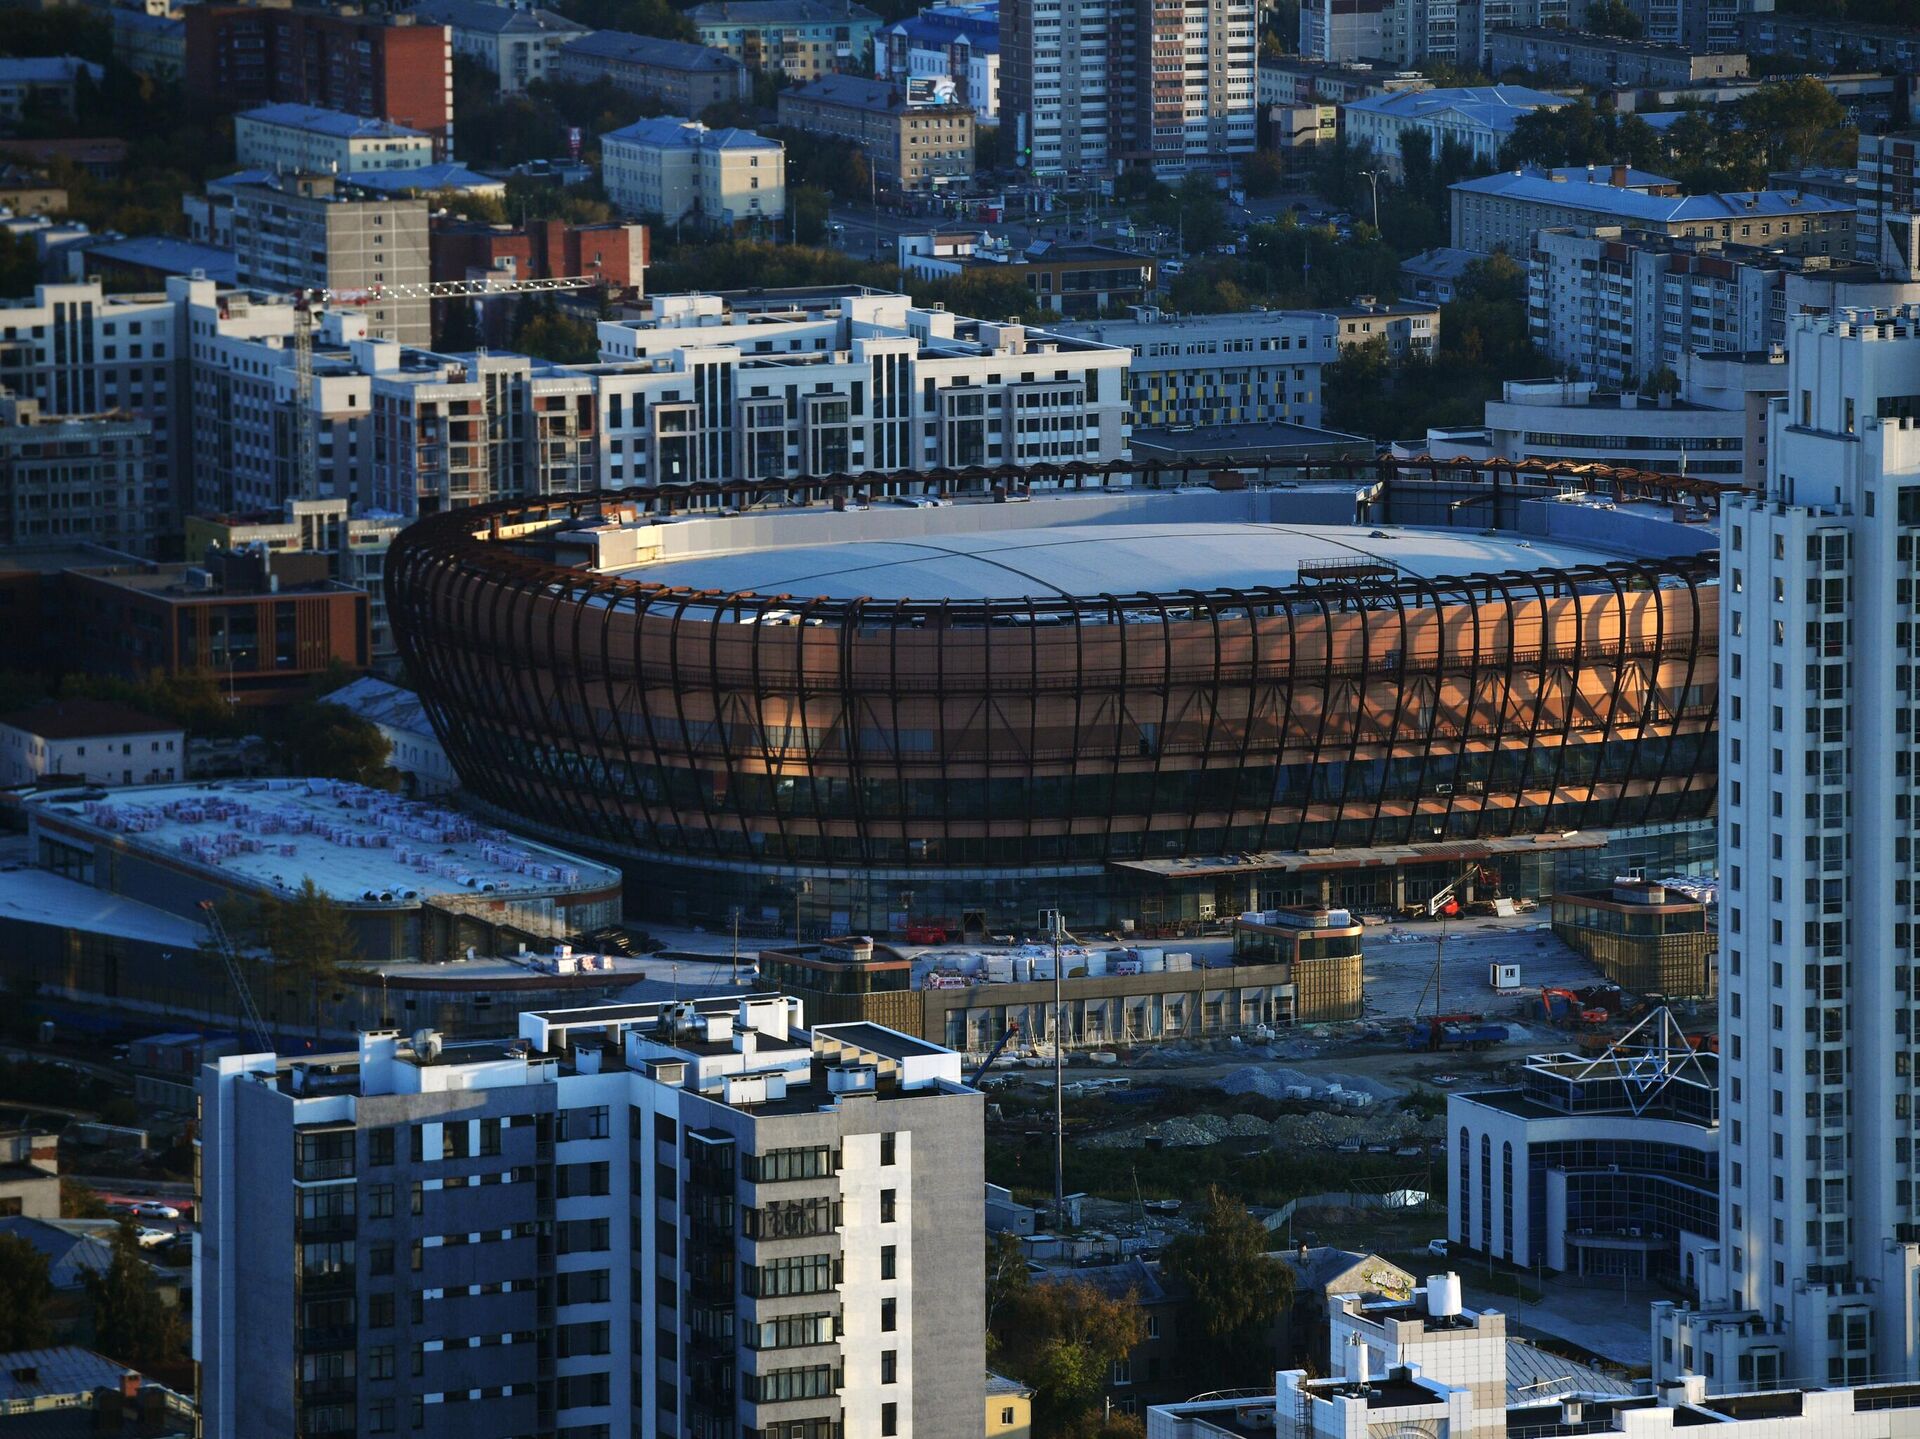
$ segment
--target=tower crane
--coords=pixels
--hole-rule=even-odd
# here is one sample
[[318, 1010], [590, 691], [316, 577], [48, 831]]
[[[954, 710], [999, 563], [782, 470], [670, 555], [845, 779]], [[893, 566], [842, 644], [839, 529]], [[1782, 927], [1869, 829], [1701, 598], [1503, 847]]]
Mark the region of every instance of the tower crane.
[[487, 279], [377, 285], [366, 289], [336, 290], [313, 288], [294, 291], [293, 343], [296, 381], [296, 492], [301, 499], [318, 499], [320, 485], [317, 424], [311, 401], [313, 382], [313, 332], [316, 314], [329, 307], [374, 305], [386, 300], [417, 299], [484, 299], [500, 296], [551, 294], [595, 288], [605, 283], [600, 276], [568, 276], [521, 280]]

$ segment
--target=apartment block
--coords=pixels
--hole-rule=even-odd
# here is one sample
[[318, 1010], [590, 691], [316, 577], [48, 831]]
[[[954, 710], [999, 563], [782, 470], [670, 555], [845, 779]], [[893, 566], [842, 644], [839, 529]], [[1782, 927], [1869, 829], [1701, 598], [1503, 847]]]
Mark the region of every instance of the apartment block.
[[371, 335], [403, 343], [424, 345], [431, 341], [430, 302], [424, 289], [430, 278], [427, 200], [395, 198], [364, 190], [323, 174], [254, 180], [240, 175], [215, 184], [232, 202], [233, 245], [240, 285], [281, 292], [324, 289], [340, 294], [381, 288], [392, 292], [363, 307]]
[[930, 5], [918, 13], [896, 22], [874, 36], [874, 73], [898, 85], [916, 81], [932, 84], [951, 79], [956, 95], [975, 111], [977, 124], [997, 125], [1000, 112], [1000, 0], [962, 0], [958, 3]]
[[1917, 725], [1910, 658], [1920, 602], [1912, 580], [1920, 531], [1920, 307], [1794, 317], [1783, 397], [1772, 405], [1765, 491], [1722, 498], [1720, 802], [1723, 1128], [1721, 1245], [1702, 1257], [1708, 1281], [1699, 1311], [1661, 1306], [1654, 1318], [1656, 1379], [1677, 1373], [1681, 1351], [1728, 1374], [1823, 1385], [1909, 1380], [1920, 1370], [1920, 1197], [1914, 1186], [1916, 1104], [1910, 1053], [1915, 1026], [1916, 888], [1911, 837]]
[[1553, 27], [1535, 26], [1495, 29], [1488, 39], [1489, 65], [1495, 75], [1518, 69], [1544, 81], [1568, 81], [1599, 86], [1652, 87], [1701, 84], [1747, 76], [1749, 59], [1743, 53], [1693, 51], [1677, 44], [1621, 38]]
[[[1821, 16], [1788, 13], [1750, 0], [1737, 8], [1738, 44], [1752, 53], [1803, 62], [1813, 71], [1839, 71], [1855, 67], [1911, 74], [1920, 68], [1920, 33], [1910, 26], [1873, 24]], [[1723, 8], [1732, 8], [1727, 0], [1717, 0]]]
[[445, 25], [419, 22], [406, 10], [379, 15], [286, 5], [209, 3], [186, 6], [185, 88], [191, 94], [216, 103], [247, 107], [282, 101], [316, 106], [403, 126], [432, 135], [441, 159], [451, 154], [453, 138], [452, 41]]
[[497, 77], [499, 95], [523, 94], [529, 82], [553, 77], [561, 47], [592, 32], [552, 10], [527, 5], [486, 3], [482, 0], [416, 0], [410, 12], [423, 21], [446, 25], [450, 31], [454, 53], [471, 58]]
[[696, 115], [713, 105], [750, 98], [752, 85], [742, 62], [712, 47], [615, 31], [596, 31], [563, 44], [557, 61], [557, 79], [588, 84], [603, 79], [632, 95], [658, 102], [671, 112]]
[[701, 123], [674, 115], [639, 121], [601, 136], [602, 181], [610, 201], [625, 213], [657, 217], [662, 224], [683, 224], [732, 231], [760, 226], [776, 227], [786, 214], [784, 144], [738, 128], [710, 129]]
[[169, 497], [150, 484], [147, 473], [152, 451], [152, 421], [123, 413], [46, 416], [36, 400], [19, 399], [0, 389], [0, 546], [92, 544], [143, 557], [156, 557], [169, 520]]
[[1920, 226], [1916, 225], [1915, 169], [1920, 153], [1920, 130], [1907, 129], [1879, 135], [1862, 132], [1858, 143], [1855, 254], [1859, 259], [1882, 266], [1891, 274], [1906, 280], [1920, 279]]
[[345, 176], [366, 172], [419, 169], [434, 162], [434, 139], [425, 133], [389, 122], [306, 105], [282, 102], [244, 111], [234, 117], [236, 159], [241, 168], [283, 173], [304, 173]]
[[220, 1058], [203, 1070], [195, 1341], [207, 1435], [416, 1432], [430, 1436], [779, 1434], [787, 1439], [979, 1439], [984, 1371], [982, 1098], [962, 1082], [959, 1055], [869, 1022], [804, 1027], [798, 1001], [761, 996], [523, 1013], [516, 1041], [446, 1044], [437, 1033], [367, 1032], [354, 1052], [294, 1059], [261, 1054]]
[[831, 73], [866, 73], [881, 20], [878, 14], [850, 0], [707, 0], [685, 12], [698, 31], [699, 43], [722, 51], [742, 62], [749, 70], [781, 75], [798, 84]]
[[1673, 44], [1694, 52], [1729, 52], [1757, 48], [1747, 44], [1746, 23], [1764, 13], [1771, 20], [1772, 0], [1626, 0], [1627, 6], [1641, 23], [1641, 39], [1651, 42]]
[[975, 115], [965, 104], [921, 103], [910, 98], [908, 90], [881, 80], [837, 74], [779, 92], [777, 112], [781, 125], [852, 142], [868, 157], [876, 183], [892, 191], [923, 192], [969, 181], [975, 170]]
[[1254, 424], [1280, 422], [1318, 429], [1323, 417], [1322, 369], [1338, 358], [1339, 328], [1332, 314], [1303, 311], [1264, 311], [1211, 315], [1175, 315], [1140, 307], [1131, 321], [1103, 320], [1061, 325], [1061, 333], [1125, 349], [1129, 354], [1128, 384], [1133, 423], [1141, 426]]
[[1126, 348], [1055, 329], [1038, 329], [919, 308], [905, 295], [802, 292], [652, 297], [640, 318], [600, 323], [602, 364], [596, 367], [603, 438], [599, 483], [605, 486], [1045, 461], [1119, 459], [1125, 452], [1129, 421]]
[[1260, 57], [1257, 73], [1257, 95], [1260, 106], [1319, 104], [1338, 105], [1370, 96], [1433, 88], [1432, 83], [1419, 74], [1405, 71], [1385, 62], [1325, 62], [1304, 54]]

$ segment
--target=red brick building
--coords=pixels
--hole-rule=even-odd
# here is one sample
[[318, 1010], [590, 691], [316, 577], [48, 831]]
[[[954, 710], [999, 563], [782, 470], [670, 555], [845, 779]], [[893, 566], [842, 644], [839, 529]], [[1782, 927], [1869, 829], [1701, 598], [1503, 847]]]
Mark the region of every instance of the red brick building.
[[364, 16], [313, 9], [208, 3], [186, 7], [185, 85], [190, 94], [240, 107], [283, 101], [308, 104], [412, 127], [434, 136], [437, 159], [452, 153], [452, 34], [446, 26], [415, 23], [412, 15]]
[[[555, 218], [515, 227], [460, 220], [435, 221], [430, 234], [431, 278], [436, 281], [475, 279], [503, 271], [520, 280], [582, 275], [596, 276], [621, 299], [637, 299], [644, 293], [644, 274], [651, 253], [648, 227], [623, 221], [574, 226]], [[505, 344], [516, 309], [512, 301], [491, 301], [480, 307], [481, 338], [488, 344]], [[603, 291], [565, 293], [555, 298], [561, 307], [591, 316], [596, 313]], [[439, 301], [435, 303], [435, 333], [438, 337], [452, 307], [466, 301]]]

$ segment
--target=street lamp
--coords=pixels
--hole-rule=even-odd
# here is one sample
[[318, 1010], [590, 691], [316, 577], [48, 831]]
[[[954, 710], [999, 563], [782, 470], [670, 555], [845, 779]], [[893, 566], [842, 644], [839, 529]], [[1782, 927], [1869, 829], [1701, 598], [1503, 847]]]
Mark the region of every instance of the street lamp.
[[1369, 179], [1372, 198], [1372, 208], [1373, 226], [1377, 233], [1380, 229], [1377, 182], [1381, 173], [1380, 169], [1365, 169], [1355, 172]]

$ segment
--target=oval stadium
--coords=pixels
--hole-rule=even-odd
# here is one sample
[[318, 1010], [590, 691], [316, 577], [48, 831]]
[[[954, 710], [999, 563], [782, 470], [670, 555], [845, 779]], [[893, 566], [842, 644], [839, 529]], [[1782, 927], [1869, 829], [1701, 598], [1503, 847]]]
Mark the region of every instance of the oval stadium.
[[1091, 467], [990, 476], [934, 475], [826, 479], [520, 500], [430, 516], [402, 534], [388, 563], [388, 596], [409, 673], [470, 793], [505, 820], [622, 865], [632, 914], [688, 923], [786, 919], [813, 933], [898, 929], [908, 915], [991, 929], [1032, 928], [1038, 910], [1058, 906], [1078, 925], [1174, 924], [1289, 903], [1391, 906], [1419, 901], [1477, 864], [1515, 895], [1690, 865], [1712, 850], [1717, 698], [1715, 486], [1670, 477], [1387, 462], [1291, 471], [1285, 484], [1228, 465], [1172, 490], [1110, 485]]

